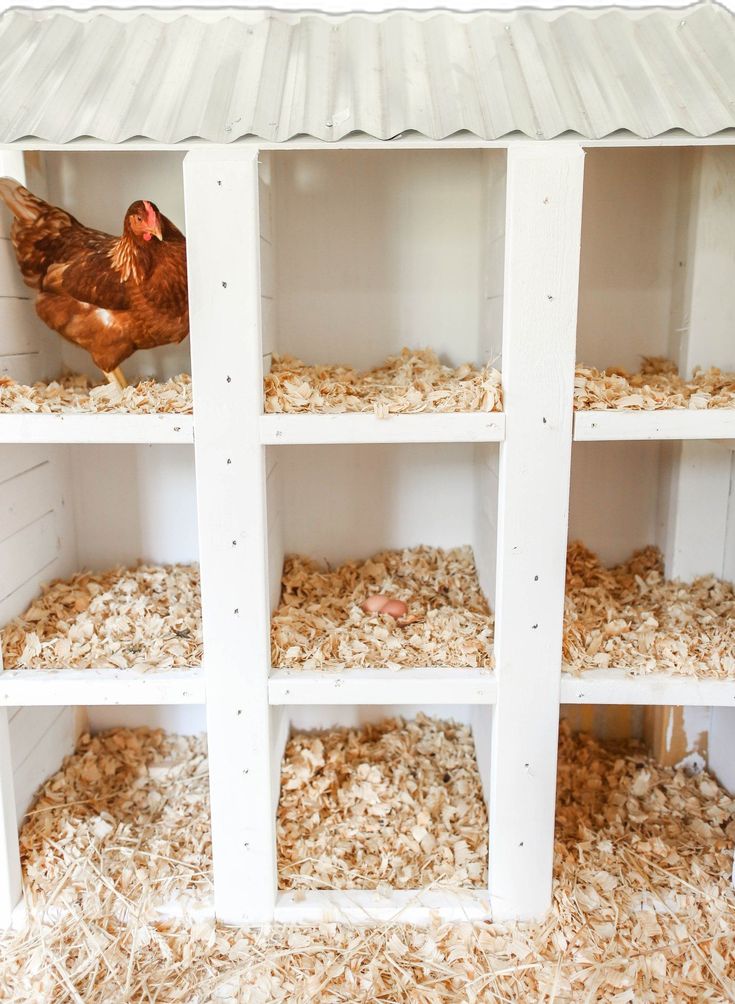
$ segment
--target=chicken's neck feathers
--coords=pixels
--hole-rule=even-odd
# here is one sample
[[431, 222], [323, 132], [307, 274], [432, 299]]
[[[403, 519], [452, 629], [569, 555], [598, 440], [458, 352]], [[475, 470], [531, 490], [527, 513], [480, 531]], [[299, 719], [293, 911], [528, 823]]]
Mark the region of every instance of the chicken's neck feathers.
[[139, 283], [148, 276], [152, 268], [152, 253], [146, 248], [142, 248], [124, 233], [113, 245], [109, 253], [113, 268], [119, 273], [121, 282], [133, 281]]

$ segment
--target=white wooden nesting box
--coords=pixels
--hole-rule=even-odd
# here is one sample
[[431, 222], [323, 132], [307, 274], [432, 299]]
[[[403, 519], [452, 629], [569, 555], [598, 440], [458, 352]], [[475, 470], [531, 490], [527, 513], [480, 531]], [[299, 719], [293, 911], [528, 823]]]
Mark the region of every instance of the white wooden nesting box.
[[[126, 376], [193, 374], [194, 415], [0, 414], [0, 626], [22, 612], [48, 579], [144, 561], [201, 563], [204, 664], [181, 669], [4, 670], [0, 680], [0, 921], [7, 922], [22, 895], [16, 833], [35, 790], [71, 750], [81, 729], [143, 723], [208, 733], [216, 915], [226, 923], [386, 918], [537, 918], [551, 903], [557, 736], [561, 705], [588, 705], [587, 723], [610, 733], [616, 708], [649, 709], [646, 727], [661, 755], [699, 753], [728, 785], [735, 786], [735, 680], [656, 673], [636, 677], [613, 665], [573, 677], [561, 663], [567, 537], [582, 539], [610, 563], [649, 543], [662, 548], [669, 577], [735, 576], [735, 505], [731, 494], [735, 409], [573, 412], [574, 362], [635, 368], [640, 356], [669, 355], [687, 375], [695, 365], [735, 370], [735, 26], [726, 11], [704, 4], [682, 12], [347, 16], [230, 12], [10, 13], [0, 18], [0, 168], [89, 224], [117, 233], [127, 204], [140, 197], [154, 200], [187, 234], [192, 337], [180, 346], [138, 354], [125, 364]], [[479, 890], [279, 891], [274, 823], [283, 750], [292, 728], [358, 724], [419, 710], [470, 724], [489, 818], [489, 883]], [[298, 552], [333, 564], [419, 544], [472, 547], [480, 584], [495, 614], [494, 668], [286, 669], [270, 665], [269, 620], [279, 601], [284, 555]], [[274, 354], [370, 368], [403, 348], [431, 348], [449, 365], [493, 363], [502, 373], [503, 411], [447, 414], [265, 414], [262, 384]], [[0, 244], [0, 373], [25, 383], [69, 369], [92, 371], [85, 355], [44, 329], [17, 274], [5, 213]], [[138, 58], [130, 79], [104, 53], [134, 51], [154, 40], [157, 70]], [[629, 734], [643, 734], [643, 711], [625, 717]]]

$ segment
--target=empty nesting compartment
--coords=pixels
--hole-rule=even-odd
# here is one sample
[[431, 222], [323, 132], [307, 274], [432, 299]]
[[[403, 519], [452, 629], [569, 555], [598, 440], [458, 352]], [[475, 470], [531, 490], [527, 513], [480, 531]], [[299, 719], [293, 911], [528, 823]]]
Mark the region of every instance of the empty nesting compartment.
[[735, 148], [698, 149], [675, 148], [590, 149], [586, 150], [580, 273], [575, 407], [584, 410], [636, 410], [734, 408], [735, 404], [735, 349], [731, 335], [735, 298], [735, 254], [730, 237], [735, 219]]
[[488, 846], [487, 791], [491, 717], [490, 708], [432, 709], [429, 715], [415, 707], [392, 706], [373, 708], [295, 708], [280, 770], [276, 816], [279, 888], [293, 890], [338, 889], [417, 889], [433, 886], [487, 888]]
[[262, 328], [265, 380], [264, 412], [328, 413], [364, 411], [383, 415], [426, 411], [455, 412], [501, 410], [500, 354], [505, 214], [505, 152], [472, 150], [318, 151], [277, 151], [262, 155], [260, 189]]
[[185, 446], [6, 446], [0, 447], [0, 505], [4, 538], [0, 543], [0, 563], [3, 569], [3, 594], [0, 600], [0, 634], [4, 669], [167, 669], [200, 665], [202, 650], [193, 448]]
[[[672, 507], [671, 493], [681, 475], [679, 443], [575, 443], [573, 457], [565, 622], [564, 669], [577, 673], [592, 670], [622, 669], [637, 676], [657, 672], [724, 679], [735, 679], [735, 597], [731, 548], [722, 549], [719, 526], [700, 524], [696, 540], [687, 529], [687, 509]], [[731, 452], [720, 444], [704, 443], [689, 444], [703, 465], [716, 469], [724, 464], [728, 486]], [[726, 518], [733, 519], [731, 502]]]
[[[22, 767], [15, 772], [21, 844], [24, 863], [24, 897], [31, 910], [47, 911], [51, 903], [60, 916], [77, 916], [82, 904], [93, 903], [113, 914], [121, 909], [121, 903], [157, 919], [160, 913], [211, 910], [212, 884], [211, 841], [206, 736], [170, 734], [159, 728], [119, 728], [94, 734], [94, 708], [88, 717], [83, 709], [76, 709], [84, 715], [83, 731], [60, 765], [59, 749], [39, 750], [43, 769], [44, 754], [50, 770], [34, 783], [43, 782], [35, 795], [25, 790], [26, 770]], [[22, 722], [28, 730], [30, 715]]]

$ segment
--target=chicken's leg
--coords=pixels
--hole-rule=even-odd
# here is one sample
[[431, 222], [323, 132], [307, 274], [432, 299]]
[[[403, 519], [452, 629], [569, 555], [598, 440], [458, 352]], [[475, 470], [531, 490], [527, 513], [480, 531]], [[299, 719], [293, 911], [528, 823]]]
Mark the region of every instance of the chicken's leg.
[[112, 371], [104, 373], [110, 384], [117, 385], [121, 390], [128, 387], [128, 383], [119, 366]]

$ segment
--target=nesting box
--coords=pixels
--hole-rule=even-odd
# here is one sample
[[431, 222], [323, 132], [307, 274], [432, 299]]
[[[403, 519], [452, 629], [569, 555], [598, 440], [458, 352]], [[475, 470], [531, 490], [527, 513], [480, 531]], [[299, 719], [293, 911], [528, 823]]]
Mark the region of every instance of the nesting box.
[[[0, 622], [6, 627], [0, 691], [0, 918], [8, 921], [21, 893], [16, 833], [36, 786], [57, 768], [82, 728], [145, 723], [208, 734], [216, 915], [227, 922], [456, 918], [539, 917], [551, 902], [557, 733], [561, 706], [577, 705], [580, 720], [648, 736], [663, 757], [699, 756], [732, 785], [734, 667], [715, 634], [727, 630], [729, 593], [722, 593], [716, 627], [705, 612], [680, 653], [674, 628], [686, 588], [655, 610], [644, 602], [664, 580], [713, 577], [707, 596], [733, 578], [732, 444], [735, 440], [735, 398], [717, 375], [692, 383], [694, 367], [735, 370], [735, 143], [732, 15], [703, 4], [683, 11], [348, 15], [247, 12], [13, 12], [0, 21], [2, 170], [92, 226], [118, 233], [125, 207], [138, 197], [153, 200], [187, 235], [191, 339], [178, 346], [136, 354], [124, 366], [129, 381], [154, 381], [125, 400], [101, 389], [50, 404], [47, 383], [65, 369], [95, 377], [87, 356], [43, 328], [17, 272], [5, 213], [0, 251], [0, 370], [10, 390], [0, 413]], [[375, 815], [405, 812], [420, 866], [431, 826], [422, 821], [425, 803], [443, 798], [448, 877], [463, 867], [461, 887], [409, 872], [386, 883], [378, 872], [311, 869], [276, 846], [276, 819], [294, 847], [330, 805], [299, 789], [298, 768], [318, 773], [309, 730], [335, 729], [322, 746], [369, 788], [363, 815], [375, 860]], [[627, 570], [632, 596], [597, 616], [568, 593], [564, 629], [568, 539], [580, 539], [609, 566], [652, 544], [664, 562]], [[394, 718], [386, 750], [408, 750], [391, 803], [373, 812], [370, 799], [396, 765], [370, 762], [365, 727]], [[686, 384], [656, 376], [628, 379], [616, 369], [640, 370], [642, 356], [673, 358]], [[407, 604], [398, 617], [362, 611], [362, 601], [383, 591]], [[55, 578], [71, 584], [42, 607], [47, 636], [39, 637], [39, 589]], [[312, 852], [329, 861], [329, 819], [322, 815]], [[96, 650], [89, 637], [108, 630], [113, 654]], [[157, 611], [156, 631], [139, 626], [147, 607]], [[470, 838], [451, 822], [465, 811]], [[43, 380], [42, 392], [17, 390]]]

